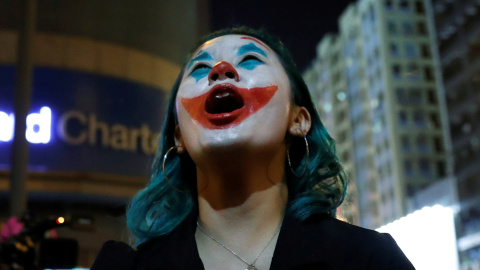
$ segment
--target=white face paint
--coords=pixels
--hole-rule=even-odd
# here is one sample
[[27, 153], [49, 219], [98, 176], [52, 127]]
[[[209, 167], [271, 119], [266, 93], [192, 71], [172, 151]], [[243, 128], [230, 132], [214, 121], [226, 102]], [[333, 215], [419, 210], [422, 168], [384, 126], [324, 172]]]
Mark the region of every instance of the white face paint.
[[280, 147], [284, 140], [287, 130], [292, 103], [291, 94], [291, 88], [288, 77], [276, 54], [262, 42], [248, 36], [236, 35], [227, 35], [210, 40], [201, 46], [194, 55], [187, 66], [176, 97], [176, 105], [181, 136], [188, 152], [195, 162], [200, 159], [203, 151], [220, 151], [233, 150], [245, 147], [253, 149], [265, 147]]

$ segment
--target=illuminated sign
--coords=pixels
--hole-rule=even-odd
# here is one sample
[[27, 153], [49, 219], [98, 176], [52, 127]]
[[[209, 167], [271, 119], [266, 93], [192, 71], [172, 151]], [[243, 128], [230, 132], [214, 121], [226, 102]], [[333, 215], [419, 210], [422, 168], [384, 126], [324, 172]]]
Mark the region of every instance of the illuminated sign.
[[[117, 175], [150, 176], [151, 167], [158, 144], [157, 139], [165, 114], [165, 101], [167, 92], [155, 87], [118, 78], [83, 72], [45, 67], [35, 67], [32, 87], [31, 110], [25, 120], [27, 125], [25, 132], [26, 139], [30, 142], [29, 148], [28, 167], [33, 171], [91, 172]], [[14, 109], [15, 65], [0, 65], [0, 171], [10, 170], [11, 156], [15, 120]]]
[[[45, 144], [49, 142], [51, 136], [50, 132], [51, 128], [52, 113], [50, 107], [42, 107], [39, 113], [32, 113], [27, 116], [26, 122], [27, 126], [25, 135], [27, 140], [31, 143], [35, 143], [36, 144], [41, 143]], [[14, 129], [14, 114], [12, 113], [8, 114], [4, 112], [0, 111], [0, 141], [7, 142], [11, 141], [13, 139]]]
[[[152, 132], [146, 124], [142, 124], [139, 128], [134, 128], [119, 124], [110, 125], [104, 122], [98, 120], [95, 114], [91, 114], [87, 115], [79, 111], [68, 111], [61, 116], [57, 126], [57, 131], [60, 138], [68, 144], [77, 145], [87, 143], [91, 145], [95, 145], [100, 144], [102, 147], [125, 151], [136, 152], [140, 149], [143, 154], [155, 154], [157, 147], [157, 140], [158, 134]], [[39, 113], [32, 113], [27, 116], [26, 122], [27, 126], [26, 133], [26, 139], [31, 143], [37, 144], [41, 143], [46, 144], [50, 142], [52, 126], [52, 110], [48, 107], [42, 107]], [[0, 111], [0, 142], [9, 142], [13, 140], [14, 128], [14, 114]], [[70, 131], [69, 126], [74, 125], [80, 126], [79, 130], [75, 132]]]
[[[157, 147], [157, 142], [158, 134], [152, 132], [146, 124], [141, 124], [139, 128], [129, 127], [125, 125], [117, 124], [110, 125], [105, 122], [99, 121], [94, 113], [87, 115], [79, 111], [67, 111], [60, 119], [57, 128], [58, 136], [68, 143], [75, 145], [87, 143], [92, 145], [96, 145], [100, 143], [102, 147], [125, 151], [136, 152], [140, 150], [145, 154], [155, 154]], [[68, 128], [71, 124], [80, 126], [79, 130], [73, 134]]]

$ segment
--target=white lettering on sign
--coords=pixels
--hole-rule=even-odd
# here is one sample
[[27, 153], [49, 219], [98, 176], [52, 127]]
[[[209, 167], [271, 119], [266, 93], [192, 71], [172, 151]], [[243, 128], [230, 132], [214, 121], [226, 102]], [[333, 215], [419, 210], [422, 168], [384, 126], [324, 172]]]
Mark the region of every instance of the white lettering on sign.
[[[40, 143], [46, 144], [50, 141], [51, 133], [51, 129], [52, 113], [50, 107], [42, 107], [39, 113], [32, 113], [27, 116], [26, 122], [26, 126], [27, 126], [25, 135], [27, 140], [31, 143], [39, 144]], [[4, 112], [0, 111], [0, 141], [7, 142], [12, 140], [14, 133], [14, 114], [12, 113], [8, 114]]]
[[33, 113], [28, 115], [26, 120], [27, 124], [26, 133], [26, 138], [28, 142], [35, 143], [40, 143], [47, 144], [50, 140], [51, 135], [51, 131], [52, 113], [50, 108], [46, 107], [42, 107], [40, 110], [40, 113]]
[[[152, 132], [146, 124], [141, 124], [139, 128], [134, 128], [119, 124], [110, 125], [105, 122], [98, 120], [95, 114], [86, 115], [79, 111], [68, 111], [60, 117], [56, 129], [59, 136], [62, 140], [69, 144], [76, 145], [84, 144], [95, 145], [116, 150], [134, 152], [142, 152], [149, 155], [156, 153], [158, 145], [158, 133]], [[27, 126], [26, 133], [26, 139], [31, 143], [49, 143], [51, 139], [52, 119], [52, 112], [50, 108], [46, 107], [42, 107], [39, 113], [32, 113], [27, 116], [26, 122]], [[14, 127], [14, 114], [0, 111], [0, 142], [8, 142], [13, 139]], [[76, 132], [69, 131], [69, 125], [75, 122], [79, 128]]]
[[[62, 115], [57, 129], [58, 134], [65, 142], [76, 145], [86, 143], [93, 145], [99, 144], [103, 147], [126, 151], [135, 152], [140, 151], [146, 154], [155, 154], [158, 146], [158, 134], [151, 132], [149, 128], [146, 124], [141, 124], [140, 128], [133, 128], [118, 124], [109, 125], [105, 122], [99, 121], [94, 114], [86, 115], [78, 111], [70, 111]], [[78, 133], [74, 134], [69, 133], [68, 126], [71, 121], [75, 121], [81, 125], [81, 129]]]
[[0, 141], [7, 142], [13, 139], [13, 135], [14, 131], [13, 126], [14, 128], [14, 114], [12, 113], [8, 114], [4, 112], [0, 111]]

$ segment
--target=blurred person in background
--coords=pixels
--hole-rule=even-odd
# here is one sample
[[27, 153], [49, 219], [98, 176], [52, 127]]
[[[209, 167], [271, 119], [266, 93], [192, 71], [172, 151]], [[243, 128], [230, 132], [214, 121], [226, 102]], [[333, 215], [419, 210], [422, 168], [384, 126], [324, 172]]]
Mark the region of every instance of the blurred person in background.
[[335, 210], [342, 202], [346, 192], [346, 177], [335, 151], [335, 142], [328, 134], [315, 109], [306, 86], [287, 49], [278, 39], [262, 30], [239, 27], [215, 32], [204, 38], [189, 56], [172, 90], [150, 183], [132, 201], [127, 214], [128, 227], [136, 238], [133, 248], [125, 243], [110, 241], [105, 244], [91, 269], [259, 269], [414, 269], [391, 236], [351, 225], [335, 218]]

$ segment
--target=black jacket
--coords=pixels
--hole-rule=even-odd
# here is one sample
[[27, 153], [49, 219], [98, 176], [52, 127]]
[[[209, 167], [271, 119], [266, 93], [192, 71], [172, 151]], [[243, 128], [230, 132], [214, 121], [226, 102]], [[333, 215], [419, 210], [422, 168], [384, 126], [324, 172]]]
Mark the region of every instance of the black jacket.
[[[383, 269], [387, 270], [404, 269], [415, 269], [389, 234], [382, 234], [375, 231], [362, 228], [343, 222], [325, 215], [318, 215], [301, 222], [287, 215], [284, 219], [272, 260], [271, 270], [368, 269]], [[106, 242], [102, 248], [91, 270], [105, 270], [109, 269], [122, 270], [159, 270], [163, 269], [174, 270], [180, 269], [189, 270], [205, 270], [199, 255], [195, 241], [196, 215], [192, 214], [173, 231], [169, 235], [153, 239], [142, 245], [136, 250], [124, 243], [112, 241]]]

